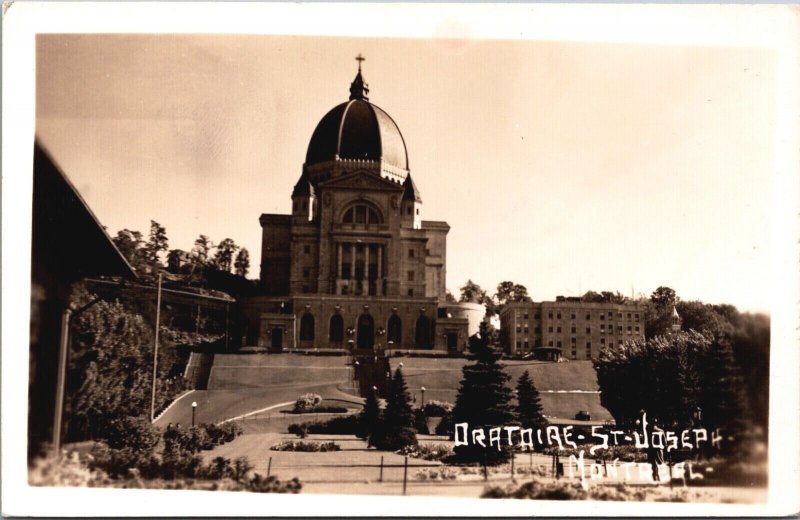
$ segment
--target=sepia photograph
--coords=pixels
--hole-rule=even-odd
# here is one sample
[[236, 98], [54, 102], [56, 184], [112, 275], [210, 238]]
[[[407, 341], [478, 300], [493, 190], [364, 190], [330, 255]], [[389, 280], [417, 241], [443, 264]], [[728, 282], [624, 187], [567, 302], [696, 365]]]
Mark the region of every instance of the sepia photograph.
[[[242, 6], [224, 13], [211, 3], [168, 31], [162, 22], [126, 30], [124, 5], [101, 7], [93, 29], [37, 11], [23, 20], [49, 20], [45, 30], [28, 30], [27, 92], [33, 111], [12, 146], [23, 167], [4, 170], [3, 453], [17, 451], [19, 488], [64, 497], [108, 497], [75, 514], [134, 514], [120, 504], [154, 497], [172, 503], [161, 514], [215, 514], [200, 503], [245, 500], [225, 514], [301, 514], [291, 504], [318, 504], [317, 514], [387, 515], [431, 514], [430, 508], [402, 508], [423, 496], [466, 516], [501, 506], [522, 514], [576, 514], [553, 503], [587, 505], [583, 514], [618, 514], [659, 513], [657, 507], [710, 507], [706, 512], [790, 513], [797, 505], [784, 490], [797, 480], [797, 168], [796, 159], [797, 60], [797, 10], [764, 6], [581, 6], [516, 6], [498, 11], [410, 5]], [[23, 187], [16, 213], [29, 241], [12, 245], [29, 263], [9, 273], [9, 174]], [[4, 117], [4, 156], [15, 124]], [[334, 12], [346, 22], [337, 30], [325, 29]], [[172, 22], [190, 4], [160, 13]], [[782, 459], [794, 481], [776, 477]], [[16, 4], [5, 7], [5, 22], [13, 22]], [[351, 509], [325, 509], [328, 498]], [[281, 509], [253, 509], [276, 499]], [[750, 19], [750, 32], [731, 32]], [[14, 339], [5, 334], [13, 311]]]

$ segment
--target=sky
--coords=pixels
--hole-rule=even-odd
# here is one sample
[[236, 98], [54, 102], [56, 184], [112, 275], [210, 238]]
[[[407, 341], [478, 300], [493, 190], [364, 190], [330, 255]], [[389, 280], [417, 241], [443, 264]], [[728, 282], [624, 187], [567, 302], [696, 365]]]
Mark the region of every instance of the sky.
[[394, 117], [406, 141], [411, 172], [423, 198], [423, 219], [448, 221], [447, 286], [455, 294], [468, 278], [491, 291], [504, 279], [525, 285], [535, 301], [604, 290], [648, 295], [660, 285], [672, 286], [682, 299], [734, 304], [742, 310], [768, 311], [772, 174], [774, 170], [775, 60], [770, 51], [738, 47], [504, 40], [460, 40], [234, 35], [78, 35], [38, 35], [36, 66], [36, 132], [112, 236], [125, 227], [146, 233], [152, 218], [166, 227], [171, 248], [190, 249], [198, 234], [208, 234], [215, 243], [229, 237], [251, 253], [251, 277], [259, 276], [261, 213], [290, 213], [292, 187], [299, 177], [311, 134], [324, 113], [347, 99], [359, 52], [366, 57], [362, 70], [370, 88], [370, 100]]

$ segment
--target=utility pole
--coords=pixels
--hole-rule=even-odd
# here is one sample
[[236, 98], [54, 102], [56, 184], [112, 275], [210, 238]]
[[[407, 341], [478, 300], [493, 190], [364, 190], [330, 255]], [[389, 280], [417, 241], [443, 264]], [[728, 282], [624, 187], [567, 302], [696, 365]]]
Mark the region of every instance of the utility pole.
[[159, 342], [160, 316], [160, 309], [162, 282], [163, 273], [159, 271], [158, 278], [157, 301], [156, 319], [155, 323], [154, 346], [153, 374], [152, 385], [151, 408], [151, 422], [155, 421], [155, 399], [156, 391], [157, 369], [157, 361]]

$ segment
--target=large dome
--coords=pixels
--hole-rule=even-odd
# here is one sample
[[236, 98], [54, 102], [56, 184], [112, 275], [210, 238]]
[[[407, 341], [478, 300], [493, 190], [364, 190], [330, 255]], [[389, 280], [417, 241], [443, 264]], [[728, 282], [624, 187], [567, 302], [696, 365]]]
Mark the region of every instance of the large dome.
[[322, 118], [313, 132], [306, 155], [306, 166], [333, 160], [337, 158], [381, 161], [408, 171], [408, 158], [405, 143], [399, 128], [394, 121], [386, 112], [368, 101], [366, 94], [368, 90], [359, 73], [352, 85], [350, 100], [335, 107]]

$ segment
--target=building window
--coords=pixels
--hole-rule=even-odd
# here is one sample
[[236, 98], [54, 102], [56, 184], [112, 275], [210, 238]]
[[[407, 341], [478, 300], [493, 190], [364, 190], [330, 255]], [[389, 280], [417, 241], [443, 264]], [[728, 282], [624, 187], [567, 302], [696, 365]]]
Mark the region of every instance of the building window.
[[601, 313], [599, 315], [599, 319], [602, 321], [606, 320], [605, 319], [605, 314]]
[[300, 341], [314, 341], [314, 319], [313, 315], [309, 313], [305, 313], [302, 317], [300, 323]]
[[576, 344], [576, 338], [574, 337], [571, 338], [571, 343], [574, 344]]
[[635, 327], [635, 332], [639, 333], [640, 331], [640, 327], [638, 326]]
[[557, 319], [560, 320], [561, 318], [561, 312], [557, 312]]
[[591, 320], [591, 314], [589, 313], [587, 313], [585, 319], [588, 320], [586, 321]]
[[627, 327], [627, 331], [629, 334], [632, 333], [632, 328], [633, 327], [629, 326]]
[[577, 359], [577, 353], [574, 349], [571, 353], [571, 357], [573, 360]]
[[342, 220], [344, 223], [367, 224], [378, 224], [382, 223], [382, 219], [379, 213], [372, 207], [362, 204], [358, 204], [349, 208], [345, 213]]
[[310, 287], [308, 285], [304, 285], [302, 288], [302, 292], [305, 293], [310, 293]]
[[620, 318], [620, 321], [623, 317], [623, 316], [622, 312], [618, 312], [618, 316], [617, 316], [619, 320]]
[[591, 333], [591, 327], [587, 327], [586, 329], [586, 333], [589, 334]]
[[551, 311], [549, 312], [548, 313], [548, 317], [549, 319], [553, 319], [553, 312]]
[[576, 314], [577, 313], [573, 312], [571, 314], [571, 319], [574, 320], [576, 319]]
[[551, 326], [548, 327], [548, 332], [551, 333], [553, 332], [553, 327]]
[[534, 330], [534, 331], [536, 334], [540, 334], [541, 332], [541, 328], [540, 326], [536, 326]]
[[[524, 325], [524, 330], [525, 334], [528, 334], [529, 332], [529, 328], [527, 324]], [[638, 331], [638, 326], [637, 329]]]
[[557, 329], [557, 333], [561, 333], [562, 331], [560, 326], [558, 326]]
[[414, 295], [414, 290], [412, 289], [408, 289], [407, 293], [409, 297], [413, 297]]
[[536, 348], [541, 347], [541, 339], [537, 338], [536, 337], [534, 344]]
[[311, 246], [309, 245], [304, 245], [304, 246], [303, 250], [304, 254], [310, 254], [311, 252]]
[[410, 216], [411, 214], [412, 216], [412, 208], [411, 206], [407, 206], [406, 210], [406, 214]]
[[627, 313], [627, 319], [630, 320], [631, 318], [631, 313]]
[[529, 319], [529, 314], [527, 313], [524, 314], [524, 318], [525, 320]]
[[637, 312], [634, 317], [637, 322], [639, 321], [639, 315]]
[[600, 344], [603, 345], [605, 344], [605, 338], [601, 338], [600, 340]]
[[540, 318], [540, 314], [535, 312], [534, 317], [535, 320], [539, 320]]
[[410, 258], [414, 258], [415, 256], [415, 250], [413, 249], [409, 249], [408, 252], [408, 257]]
[[529, 343], [526, 339], [526, 341], [524, 341], [524, 349], [527, 350], [529, 349]]
[[432, 346], [431, 321], [426, 315], [420, 315], [416, 321], [415, 332], [415, 343], [418, 348], [428, 348]]
[[559, 350], [562, 346], [562, 342], [559, 340], [556, 345]]
[[308, 279], [310, 275], [310, 271], [309, 268], [303, 268], [302, 274], [304, 279]]
[[620, 324], [617, 329], [619, 334], [622, 334], [623, 332], [623, 328]]
[[613, 319], [613, 311], [608, 311], [608, 316], [609, 320], [612, 319]]
[[549, 340], [548, 342], [548, 346], [551, 347], [553, 346], [553, 340]]
[[602, 324], [600, 326], [600, 332], [601, 334], [605, 333], [605, 326], [606, 325]]
[[516, 327], [516, 331], [518, 334], [521, 333], [521, 328], [522, 327], [518, 326]]
[[330, 318], [329, 329], [329, 341], [333, 343], [343, 342], [344, 326], [343, 317], [339, 314], [335, 314]]
[[571, 328], [571, 333], [575, 334], [577, 329], [577, 328], [574, 324]]
[[414, 281], [414, 271], [408, 271], [407, 273], [408, 281]]
[[519, 350], [521, 349], [521, 341], [518, 340], [516, 343], [516, 347], [518, 351]]

